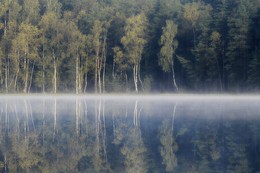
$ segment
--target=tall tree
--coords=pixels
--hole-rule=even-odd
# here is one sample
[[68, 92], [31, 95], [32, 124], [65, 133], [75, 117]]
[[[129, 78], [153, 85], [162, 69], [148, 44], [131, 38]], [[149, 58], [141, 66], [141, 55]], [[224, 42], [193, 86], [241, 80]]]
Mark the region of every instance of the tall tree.
[[139, 90], [139, 82], [142, 87], [142, 82], [140, 76], [140, 65], [144, 47], [146, 42], [145, 37], [146, 24], [147, 20], [145, 15], [146, 14], [142, 13], [141, 14], [128, 18], [126, 22], [126, 26], [124, 27], [125, 33], [126, 34], [122, 37], [121, 42], [123, 44], [127, 58], [133, 69], [133, 74], [135, 90], [137, 93]]
[[[21, 58], [22, 64], [22, 74], [21, 78], [23, 82], [23, 92], [25, 93], [30, 92], [30, 88], [31, 86], [34, 69], [35, 62], [36, 62], [38, 57], [39, 37], [39, 33], [40, 35], [38, 28], [30, 24], [22, 23], [19, 28], [19, 32], [13, 43], [14, 47], [18, 47], [17, 53], [20, 55], [16, 58], [20, 58]], [[20, 61], [19, 59], [17, 60]]]
[[245, 0], [240, 0], [242, 1], [238, 1], [234, 4], [232, 3], [235, 7], [232, 12], [228, 20], [228, 28], [229, 26], [228, 35], [229, 39], [228, 44], [226, 55], [227, 56], [225, 64], [226, 71], [228, 72], [228, 84], [230, 88], [232, 88], [232, 84], [234, 84], [234, 82], [238, 84], [243, 88], [244, 88], [246, 80], [247, 80], [248, 68], [248, 52], [249, 48], [248, 41], [248, 35], [250, 20], [250, 2], [249, 2]]
[[159, 64], [162, 68], [164, 72], [168, 72], [166, 73], [172, 72], [172, 78], [174, 87], [176, 91], [178, 91], [178, 87], [176, 83], [175, 77], [174, 66], [174, 61], [173, 57], [175, 56], [175, 51], [178, 46], [178, 42], [175, 38], [177, 33], [177, 25], [171, 20], [167, 20], [166, 22], [166, 26], [162, 28], [163, 30], [163, 32], [159, 43], [161, 47], [159, 55]]

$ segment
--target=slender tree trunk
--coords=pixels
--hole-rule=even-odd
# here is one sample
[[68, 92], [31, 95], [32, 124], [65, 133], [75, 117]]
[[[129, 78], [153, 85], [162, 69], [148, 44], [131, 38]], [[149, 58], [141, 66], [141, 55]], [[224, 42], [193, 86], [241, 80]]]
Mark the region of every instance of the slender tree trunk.
[[134, 77], [134, 82], [135, 90], [138, 94], [138, 71], [137, 73], [138, 68], [137, 65], [134, 65], [133, 70], [134, 75], [133, 73]]
[[138, 79], [140, 83], [141, 88], [143, 91], [143, 85], [140, 75], [140, 62], [139, 60], [138, 69]]
[[106, 56], [105, 54], [104, 59], [103, 65], [104, 63], [103, 68], [102, 82], [103, 88], [103, 93], [105, 93], [105, 83], [106, 69]]
[[44, 63], [45, 59], [45, 54], [44, 47], [43, 45], [43, 50], [42, 55], [43, 53], [42, 62], [42, 92], [45, 93], [45, 61]]
[[102, 80], [103, 90], [103, 94], [105, 91], [105, 81], [106, 67], [106, 45], [107, 35], [107, 31], [106, 29], [104, 36], [103, 45], [102, 50], [103, 64], [103, 69]]
[[173, 68], [174, 64], [172, 61], [172, 67], [171, 65], [172, 70], [172, 74], [173, 84], [176, 91], [178, 91], [178, 88], [175, 78], [174, 66]]
[[29, 61], [26, 57], [24, 61], [25, 75], [25, 79], [24, 83], [25, 81], [24, 88], [23, 92], [26, 93], [28, 92], [28, 85], [29, 71], [29, 66], [28, 68], [29, 64], [28, 66], [29, 62], [27, 61]]
[[28, 89], [28, 93], [30, 93], [31, 86], [32, 84], [33, 76], [34, 70], [35, 62], [34, 60], [31, 72], [30, 81]]
[[19, 65], [20, 67], [19, 54], [19, 50], [17, 53], [17, 58], [15, 59], [16, 61], [16, 69], [17, 67], [14, 81], [14, 90], [17, 91], [18, 90], [17, 86], [17, 82], [19, 74], [20, 69]]
[[128, 89], [128, 76], [126, 72], [125, 74], [125, 84], [126, 92]]
[[88, 83], [87, 80], [88, 82], [88, 75], [86, 71], [85, 76], [85, 80], [84, 93], [86, 93], [86, 91]]
[[221, 73], [219, 64], [218, 59], [219, 58], [215, 57], [216, 62], [218, 71], [218, 75], [219, 81], [220, 90], [222, 93], [223, 89], [222, 81], [221, 77]]
[[79, 58], [80, 57], [76, 56], [76, 77], [75, 75], [76, 79], [76, 94], [79, 94]]
[[3, 79], [2, 74], [3, 76], [2, 70], [3, 64], [2, 57], [0, 57], [0, 85], [4, 84], [3, 83]]
[[99, 63], [98, 72], [98, 87], [99, 93], [102, 93], [102, 89], [101, 80], [101, 76], [102, 62], [103, 64], [102, 60], [102, 58]]
[[112, 72], [112, 77], [114, 83], [115, 77], [115, 60], [113, 59]]
[[57, 67], [56, 58], [53, 50], [53, 61], [54, 65], [53, 63], [54, 68], [53, 77], [53, 91], [55, 95], [57, 92]]
[[8, 67], [9, 69], [8, 64], [8, 60], [9, 59], [5, 58], [5, 90], [7, 94], [8, 92]]
[[99, 47], [96, 51], [95, 66], [95, 80], [94, 78], [95, 82], [94, 80], [95, 93], [97, 93], [98, 89], [98, 73], [99, 69], [98, 71], [99, 65]]
[[81, 62], [81, 58], [82, 57], [78, 56], [78, 89], [79, 93], [82, 93], [82, 77], [83, 79], [82, 71]]

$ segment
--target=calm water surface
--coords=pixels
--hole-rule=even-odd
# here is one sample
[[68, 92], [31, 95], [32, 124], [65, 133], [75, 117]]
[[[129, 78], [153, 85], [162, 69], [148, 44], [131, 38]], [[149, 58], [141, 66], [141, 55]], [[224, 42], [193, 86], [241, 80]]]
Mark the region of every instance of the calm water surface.
[[9, 173], [99, 173], [162, 173], [167, 172], [190, 173], [255, 173], [260, 172], [260, 96], [207, 96], [185, 95], [143, 96], [40, 96], [2, 96], [0, 98], [0, 172]]

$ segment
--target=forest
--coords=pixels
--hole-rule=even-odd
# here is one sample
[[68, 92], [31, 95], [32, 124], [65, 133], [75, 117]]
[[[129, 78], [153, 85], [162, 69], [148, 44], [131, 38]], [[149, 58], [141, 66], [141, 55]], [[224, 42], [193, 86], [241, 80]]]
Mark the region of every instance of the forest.
[[147, 92], [254, 92], [260, 91], [260, 0], [0, 0], [0, 93], [76, 93]]

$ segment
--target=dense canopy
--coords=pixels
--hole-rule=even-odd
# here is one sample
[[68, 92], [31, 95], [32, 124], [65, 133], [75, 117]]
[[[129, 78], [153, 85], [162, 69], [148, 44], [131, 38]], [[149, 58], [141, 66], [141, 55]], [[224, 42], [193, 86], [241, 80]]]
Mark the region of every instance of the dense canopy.
[[216, 91], [221, 92], [258, 91], [260, 87], [260, 0], [146, 0], [0, 0], [0, 92], [5, 93], [31, 92], [36, 93], [65, 93], [70, 92], [75, 93], [94, 92], [98, 93], [111, 92], [132, 92], [196, 91], [203, 92]]

